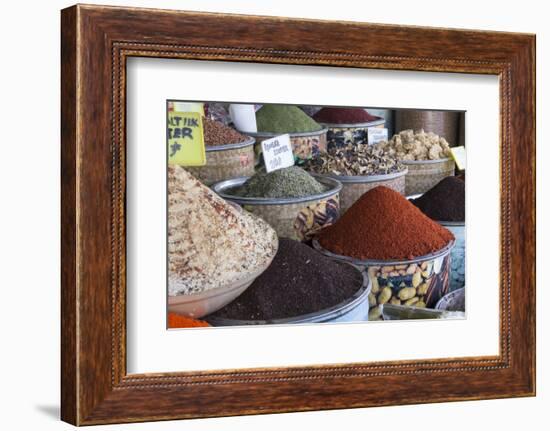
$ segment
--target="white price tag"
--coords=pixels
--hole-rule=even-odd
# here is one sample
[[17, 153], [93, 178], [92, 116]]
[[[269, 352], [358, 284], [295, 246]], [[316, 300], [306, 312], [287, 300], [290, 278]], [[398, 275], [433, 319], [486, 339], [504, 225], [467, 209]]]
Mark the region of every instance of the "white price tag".
[[458, 169], [462, 171], [466, 169], [466, 151], [464, 146], [460, 146], [458, 147], [453, 147], [449, 150], [451, 150], [452, 157], [454, 160]]
[[294, 157], [289, 135], [287, 133], [261, 142], [263, 157], [267, 173], [294, 165]]
[[371, 145], [375, 144], [378, 142], [383, 141], [387, 141], [388, 139], [388, 129], [386, 128], [380, 128], [372, 127], [367, 129], [368, 135], [368, 144]]

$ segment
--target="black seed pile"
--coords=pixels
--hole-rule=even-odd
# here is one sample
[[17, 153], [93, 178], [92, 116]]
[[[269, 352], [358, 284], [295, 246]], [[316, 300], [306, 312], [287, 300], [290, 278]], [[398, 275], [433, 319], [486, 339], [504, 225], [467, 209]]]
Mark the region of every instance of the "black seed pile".
[[451, 221], [456, 222], [463, 222], [465, 219], [465, 181], [457, 177], [450, 176], [445, 178], [419, 198], [412, 200], [412, 203], [419, 208], [422, 212], [433, 220], [438, 221], [447, 222]]
[[231, 303], [206, 318], [207, 320], [221, 318], [239, 320], [267, 320], [294, 317], [322, 310], [338, 304], [349, 298], [360, 289], [363, 283], [363, 277], [360, 271], [350, 265], [334, 261], [324, 256], [303, 243], [285, 238], [280, 238], [278, 251], [270, 267], [256, 279], [246, 291]]

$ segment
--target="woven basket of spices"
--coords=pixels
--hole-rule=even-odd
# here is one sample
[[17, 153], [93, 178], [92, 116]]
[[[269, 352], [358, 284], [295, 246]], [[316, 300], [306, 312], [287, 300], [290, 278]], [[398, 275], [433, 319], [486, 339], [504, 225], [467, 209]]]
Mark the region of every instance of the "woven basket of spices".
[[[227, 180], [212, 185], [213, 190], [226, 200], [240, 204], [243, 209], [260, 217], [269, 223], [275, 230], [279, 237], [289, 238], [299, 240], [307, 240], [319, 230], [325, 226], [332, 224], [340, 216], [339, 194], [343, 185], [337, 180], [330, 178], [314, 178], [298, 167], [294, 166], [285, 170], [276, 171], [266, 175], [267, 180], [261, 179], [268, 182], [270, 176], [281, 176], [288, 173], [301, 172], [301, 175], [306, 175], [319, 186], [314, 191], [297, 197], [281, 197], [243, 196], [238, 194], [240, 189], [250, 180], [246, 177]], [[297, 181], [293, 175], [289, 181]], [[282, 181], [287, 181], [286, 177]]]
[[405, 193], [407, 196], [424, 193], [432, 188], [446, 177], [454, 175], [455, 171], [455, 163], [453, 159], [448, 158], [433, 160], [403, 160], [402, 163], [407, 166], [408, 172], [405, 181]]
[[254, 171], [254, 147], [255, 139], [244, 135], [218, 121], [205, 118], [203, 119], [206, 156], [206, 165], [199, 167], [187, 167], [187, 170], [206, 185], [210, 185], [216, 182], [231, 178], [252, 175]]

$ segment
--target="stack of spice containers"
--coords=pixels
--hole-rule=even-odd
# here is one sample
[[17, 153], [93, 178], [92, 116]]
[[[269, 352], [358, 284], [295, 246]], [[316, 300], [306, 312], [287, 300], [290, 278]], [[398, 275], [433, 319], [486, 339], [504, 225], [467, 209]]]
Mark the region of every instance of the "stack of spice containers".
[[341, 182], [343, 186], [340, 196], [340, 207], [342, 214], [355, 203], [365, 192], [382, 185], [405, 195], [405, 180], [408, 169], [392, 155], [378, 147], [360, 143], [345, 147], [332, 147], [317, 157], [305, 162], [304, 167], [308, 171], [320, 176], [336, 178]]
[[327, 149], [347, 147], [349, 145], [364, 144], [368, 144], [368, 128], [383, 128], [385, 123], [384, 118], [372, 116], [364, 108], [347, 108], [327, 107], [321, 109], [313, 115], [313, 119], [323, 126], [328, 128], [327, 135]]
[[452, 232], [455, 237], [456, 241], [451, 253], [451, 277], [450, 288], [452, 292], [465, 286], [465, 184], [464, 180], [457, 177], [446, 177], [434, 187], [420, 197], [411, 201], [416, 206], [426, 215]]
[[430, 132], [427, 133], [422, 130], [415, 132], [412, 130], [405, 130], [393, 136], [389, 141], [379, 142], [376, 146], [386, 151], [390, 154], [396, 157], [404, 163], [408, 169], [406, 177], [406, 187], [405, 194], [409, 196], [423, 193], [430, 189], [445, 177], [454, 175], [455, 165], [454, 161], [451, 157], [450, 147], [447, 141], [442, 137]]
[[212, 186], [213, 190], [226, 200], [242, 205], [244, 209], [261, 217], [273, 227], [279, 236], [300, 240], [306, 240], [323, 227], [332, 223], [340, 216], [339, 195], [342, 185], [337, 180], [330, 178], [315, 178], [296, 165], [267, 173], [261, 170], [253, 176], [219, 182]]
[[320, 231], [317, 238], [313, 242], [314, 247], [331, 257], [360, 266], [366, 271], [372, 284], [370, 304], [369, 320], [381, 319], [383, 304], [389, 303], [399, 305], [433, 308], [439, 300], [449, 289], [450, 252], [454, 244], [454, 237], [452, 233], [429, 218], [397, 192], [380, 185], [366, 193], [334, 224]]
[[208, 185], [227, 179], [252, 175], [254, 172], [254, 147], [255, 139], [244, 135], [218, 121], [212, 120], [207, 118], [203, 118], [204, 134], [204, 139], [206, 148], [206, 165], [199, 167], [188, 167], [188, 171], [204, 183]]
[[289, 105], [263, 105], [256, 113], [257, 133], [245, 132], [249, 135], [255, 137], [257, 144], [256, 151], [259, 155], [261, 151], [260, 143], [264, 140], [283, 134], [289, 133], [294, 155], [299, 160], [306, 160], [319, 154], [319, 152], [326, 150], [326, 135], [327, 129], [322, 127], [298, 107]]

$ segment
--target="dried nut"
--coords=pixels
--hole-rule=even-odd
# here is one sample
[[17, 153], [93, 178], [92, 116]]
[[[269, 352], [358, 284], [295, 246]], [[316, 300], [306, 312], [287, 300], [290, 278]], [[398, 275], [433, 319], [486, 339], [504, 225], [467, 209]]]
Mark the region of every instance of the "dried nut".
[[409, 265], [406, 271], [407, 276], [408, 275], [410, 275], [414, 274], [417, 268], [417, 264], [412, 264], [410, 265]]
[[425, 308], [426, 306], [425, 302], [421, 300], [417, 302], [416, 301], [415, 307], [420, 308]]
[[406, 283], [405, 282], [401, 282], [399, 285], [400, 288], [407, 287]]
[[407, 265], [405, 264], [401, 265], [396, 265], [395, 268], [397, 270], [403, 270], [407, 268]]
[[373, 307], [377, 305], [376, 297], [373, 293], [369, 293], [368, 298], [369, 303], [369, 307]]
[[374, 277], [379, 269], [379, 267], [371, 266], [372, 267], [368, 267], [368, 274], [371, 278]]
[[400, 276], [402, 276], [406, 275], [406, 271], [403, 269], [402, 269], [398, 271]]
[[422, 262], [420, 267], [421, 267], [422, 270], [426, 270], [427, 268], [428, 263], [426, 262]]
[[401, 301], [398, 298], [394, 297], [390, 300], [390, 304], [397, 305], [401, 305]]
[[371, 291], [373, 294], [377, 294], [380, 290], [378, 279], [377, 277], [373, 277], [372, 279], [371, 277]]
[[424, 278], [428, 278], [430, 276], [429, 271], [422, 271], [422, 273], [421, 273]]
[[368, 320], [376, 320], [380, 318], [382, 314], [382, 308], [381, 306], [377, 306], [369, 310], [368, 316]]
[[429, 286], [429, 284], [427, 283], [423, 283], [419, 285], [417, 289], [417, 294], [420, 295], [424, 295], [427, 293]]
[[401, 300], [405, 301], [415, 296], [416, 294], [416, 289], [411, 287], [406, 287], [408, 288], [404, 288], [399, 291], [398, 296]]
[[419, 301], [419, 298], [415, 296], [415, 297], [408, 299], [404, 304], [404, 305], [409, 306], [411, 306], [415, 304]]
[[392, 289], [389, 287], [384, 287], [378, 296], [378, 304], [382, 304], [386, 303], [391, 299], [392, 295]]
[[394, 271], [394, 266], [385, 266], [381, 268], [381, 272], [384, 274], [390, 273], [390, 272]]
[[393, 277], [398, 277], [400, 275], [399, 272], [395, 271], [393, 271], [389, 273], [388, 276]]
[[420, 272], [415, 272], [415, 273], [412, 278], [412, 286], [416, 288], [420, 283], [422, 281], [422, 277]]

